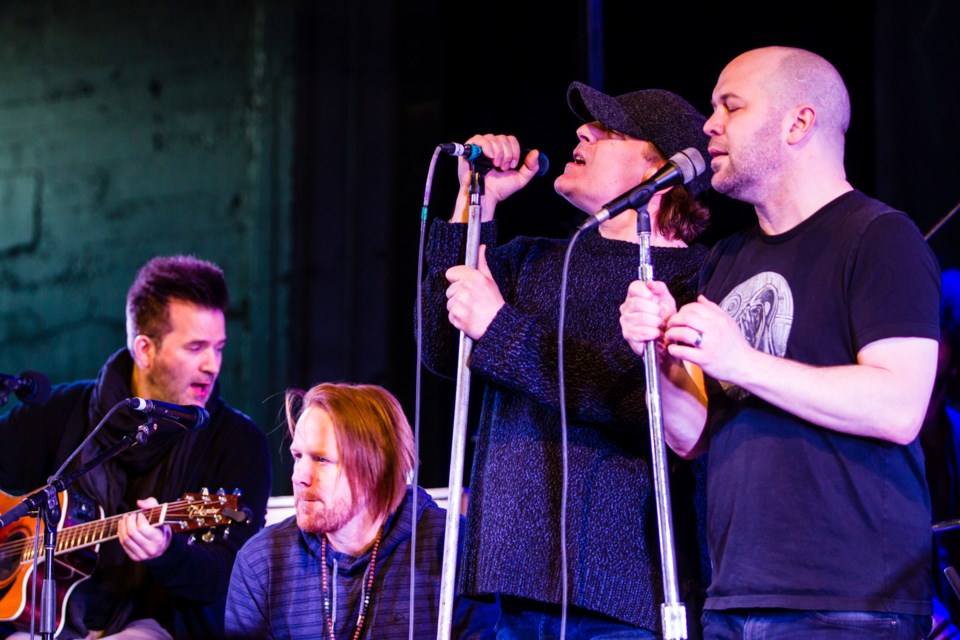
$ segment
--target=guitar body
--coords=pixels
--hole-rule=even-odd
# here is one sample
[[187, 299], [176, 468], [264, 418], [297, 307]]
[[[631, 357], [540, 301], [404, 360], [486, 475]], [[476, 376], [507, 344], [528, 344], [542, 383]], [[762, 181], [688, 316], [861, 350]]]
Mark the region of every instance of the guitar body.
[[[60, 492], [61, 518], [58, 526], [53, 569], [56, 591], [56, 636], [63, 630], [68, 599], [79, 584], [90, 577], [96, 567], [100, 542], [117, 539], [119, 523], [128, 513], [105, 517], [103, 509], [81, 493]], [[18, 630], [28, 630], [33, 619], [36, 631], [40, 630], [42, 586], [45, 575], [46, 552], [43, 547], [43, 523], [39, 524], [39, 560], [36, 572], [33, 566], [35, 537], [38, 525], [36, 518], [22, 518], [0, 530], [0, 622], [11, 622]], [[211, 543], [215, 538], [212, 529], [224, 526], [223, 538], [228, 537], [231, 523], [247, 524], [249, 516], [238, 504], [239, 490], [228, 496], [221, 489], [214, 496], [205, 491], [184, 494], [180, 500], [133, 512], [142, 514], [151, 526], [168, 526], [176, 533], [209, 528], [198, 540]], [[19, 504], [21, 498], [0, 491], [0, 514]], [[31, 593], [36, 583], [36, 607]]]
[[[45, 571], [43, 548], [44, 525], [36, 518], [23, 518], [0, 530], [0, 620], [10, 621], [20, 630], [29, 630], [32, 616], [38, 634], [40, 629], [40, 601]], [[54, 574], [56, 585], [56, 635], [61, 632], [64, 624], [68, 597], [79, 584], [90, 577], [96, 565], [99, 544], [55, 555]], [[61, 505], [61, 517], [58, 527], [58, 535], [67, 527], [90, 522], [103, 516], [103, 510], [82, 496], [61, 492], [59, 496]], [[14, 507], [21, 499], [0, 491], [0, 513]], [[33, 566], [34, 542], [39, 527], [40, 558], [35, 571]], [[36, 585], [36, 601], [38, 606], [34, 609], [32, 592]]]

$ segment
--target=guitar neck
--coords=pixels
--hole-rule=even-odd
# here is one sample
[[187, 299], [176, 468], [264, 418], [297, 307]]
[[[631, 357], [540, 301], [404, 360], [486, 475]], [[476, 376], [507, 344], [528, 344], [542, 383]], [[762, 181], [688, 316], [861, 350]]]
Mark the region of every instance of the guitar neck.
[[[56, 555], [91, 546], [117, 538], [120, 520], [130, 514], [143, 514], [150, 525], [156, 527], [170, 522], [167, 516], [169, 510], [185, 503], [183, 501], [176, 503], [167, 503], [151, 508], [139, 510], [100, 519], [91, 522], [69, 526], [57, 532]], [[21, 562], [33, 562], [33, 548], [26, 548]], [[45, 550], [41, 545], [39, 555], [42, 559], [45, 555]], [[182, 517], [175, 520], [181, 521]]]
[[[186, 493], [177, 501], [161, 504], [155, 507], [133, 511], [88, 522], [64, 527], [57, 534], [55, 556], [117, 538], [121, 519], [132, 514], [142, 514], [151, 526], [170, 525], [175, 534], [202, 528], [208, 529], [199, 539], [204, 542], [211, 542], [215, 540], [212, 528], [227, 527], [222, 534], [225, 539], [229, 533], [229, 525], [234, 522], [244, 524], [249, 521], [248, 512], [238, 504], [239, 489], [229, 496], [220, 489], [215, 496], [204, 490], [199, 493]], [[33, 562], [35, 553], [26, 536], [20, 531], [18, 539], [6, 540], [2, 534], [8, 531], [11, 526], [0, 531], [0, 559], [7, 557], [20, 557], [20, 564]], [[45, 550], [40, 547], [39, 558], [44, 558]], [[34, 527], [29, 530], [33, 535], [38, 530]], [[4, 496], [0, 491], [0, 503]]]

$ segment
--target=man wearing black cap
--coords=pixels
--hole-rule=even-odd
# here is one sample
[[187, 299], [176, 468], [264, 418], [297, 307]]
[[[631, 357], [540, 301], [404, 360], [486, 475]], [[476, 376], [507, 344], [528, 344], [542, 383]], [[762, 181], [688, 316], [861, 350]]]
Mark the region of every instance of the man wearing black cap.
[[[663, 598], [642, 360], [630, 351], [620, 335], [618, 307], [638, 267], [636, 211], [630, 210], [599, 225], [599, 232], [581, 235], [571, 254], [565, 310], [564, 347], [568, 448], [567, 502], [562, 506], [563, 467], [557, 350], [561, 284], [568, 240], [521, 237], [495, 248], [494, 210], [498, 203], [526, 185], [536, 172], [537, 151], [522, 157], [515, 137], [489, 134], [470, 137], [468, 143], [480, 146], [495, 168], [487, 173], [481, 205], [481, 250], [477, 270], [463, 265], [470, 166], [460, 160], [460, 192], [451, 222], [434, 221], [428, 248], [429, 269], [424, 288], [424, 361], [440, 375], [454, 375], [458, 329], [475, 340], [469, 367], [486, 384], [472, 476], [465, 553], [461, 561], [461, 592], [476, 598], [499, 596], [502, 610], [497, 637], [556, 637], [562, 621], [562, 553], [568, 560], [567, 638], [603, 637], [608, 633], [628, 633], [630, 637], [653, 637], [661, 632], [659, 609]], [[588, 215], [655, 174], [673, 154], [693, 146], [706, 155], [705, 118], [680, 97], [667, 91], [650, 89], [612, 97], [577, 82], [568, 88], [568, 104], [584, 122], [577, 130], [579, 142], [554, 189]], [[691, 243], [706, 226], [709, 212], [695, 198], [709, 186], [709, 176], [701, 176], [685, 186], [658, 192], [650, 201], [652, 261], [679, 299], [691, 299], [705, 248]], [[703, 572], [697, 534], [693, 469], [681, 463], [672, 479], [682, 597], [696, 599]], [[560, 517], [566, 517], [568, 548], [560, 550]]]

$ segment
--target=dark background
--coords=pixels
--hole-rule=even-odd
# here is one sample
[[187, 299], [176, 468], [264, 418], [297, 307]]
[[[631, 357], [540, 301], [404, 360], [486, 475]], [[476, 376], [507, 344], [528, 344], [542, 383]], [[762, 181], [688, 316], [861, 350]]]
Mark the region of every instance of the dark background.
[[[710, 3], [648, 3], [575, 0], [466, 3], [377, 0], [339, 4], [312, 0], [254, 0], [150, 3], [100, 0], [0, 2], [0, 372], [43, 371], [55, 382], [93, 376], [104, 359], [123, 344], [123, 296], [137, 268], [153, 255], [186, 252], [214, 260], [227, 271], [233, 300], [228, 316], [229, 343], [221, 376], [225, 398], [256, 419], [270, 436], [276, 463], [275, 493], [289, 492], [289, 473], [279, 417], [283, 389], [335, 380], [380, 383], [396, 394], [420, 431], [421, 485], [447, 485], [454, 384], [418, 370], [413, 328], [422, 206], [429, 185], [429, 218], [448, 216], [456, 186], [455, 159], [438, 157], [432, 183], [426, 185], [433, 152], [440, 142], [463, 141], [475, 133], [511, 133], [549, 156], [552, 169], [498, 209], [502, 241], [518, 234], [568, 237], [584, 215], [553, 193], [552, 185], [576, 143], [576, 121], [564, 102], [567, 85], [577, 79], [614, 94], [655, 86], [682, 94], [706, 114], [715, 79], [728, 60], [750, 48], [774, 44], [806, 47], [833, 61], [849, 85], [853, 112], [847, 152], [848, 177], [854, 186], [908, 212], [925, 234], [960, 201], [956, 161], [960, 6], [954, 2], [812, 2], [798, 7]], [[708, 244], [753, 219], [751, 209], [711, 194], [714, 223], [702, 240]], [[956, 266], [960, 221], [949, 221], [930, 240], [943, 266]]]

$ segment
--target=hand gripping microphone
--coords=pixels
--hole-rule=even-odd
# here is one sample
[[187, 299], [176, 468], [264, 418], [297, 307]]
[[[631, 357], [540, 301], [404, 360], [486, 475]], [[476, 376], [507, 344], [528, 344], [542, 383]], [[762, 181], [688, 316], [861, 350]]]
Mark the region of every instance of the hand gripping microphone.
[[132, 410], [171, 421], [189, 431], [196, 431], [206, 426], [209, 421], [209, 414], [204, 408], [197, 405], [186, 406], [167, 403], [159, 401], [135, 397], [127, 400], [127, 404]]
[[44, 374], [33, 371], [26, 371], [17, 376], [0, 374], [0, 389], [7, 392], [13, 392], [24, 404], [40, 404], [46, 402], [50, 395], [51, 387], [49, 380]]
[[[478, 145], [454, 143], [445, 143], [438, 146], [443, 153], [463, 157], [469, 161], [473, 162], [475, 166], [486, 171], [494, 168], [489, 158], [482, 154], [482, 148]], [[535, 176], [541, 176], [546, 174], [549, 169], [549, 161], [546, 155], [542, 151], [538, 155], [538, 167]], [[521, 155], [524, 160], [531, 150], [531, 149], [521, 149]]]
[[689, 183], [705, 170], [705, 162], [700, 152], [694, 146], [674, 154], [662, 168], [652, 177], [606, 204], [601, 210], [591, 216], [578, 228], [582, 231], [591, 228], [628, 209], [634, 209], [648, 202], [658, 190], [677, 185]]

